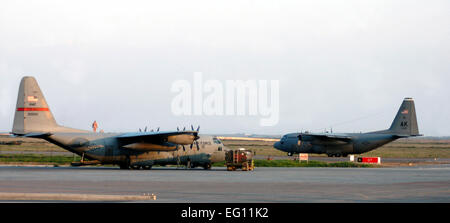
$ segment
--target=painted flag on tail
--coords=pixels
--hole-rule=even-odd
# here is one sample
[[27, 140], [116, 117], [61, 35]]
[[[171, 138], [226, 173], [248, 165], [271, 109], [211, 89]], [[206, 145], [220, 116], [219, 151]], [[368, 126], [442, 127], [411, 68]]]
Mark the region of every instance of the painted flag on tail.
[[35, 96], [28, 96], [27, 98], [28, 102], [37, 102], [38, 100], [39, 99]]

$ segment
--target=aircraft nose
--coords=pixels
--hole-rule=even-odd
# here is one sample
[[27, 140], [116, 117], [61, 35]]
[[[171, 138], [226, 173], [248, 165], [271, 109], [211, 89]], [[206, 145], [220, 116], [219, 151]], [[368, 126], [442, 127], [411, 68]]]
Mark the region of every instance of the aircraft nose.
[[279, 150], [281, 150], [281, 144], [278, 140], [278, 142], [274, 143], [274, 148], [275, 148]]

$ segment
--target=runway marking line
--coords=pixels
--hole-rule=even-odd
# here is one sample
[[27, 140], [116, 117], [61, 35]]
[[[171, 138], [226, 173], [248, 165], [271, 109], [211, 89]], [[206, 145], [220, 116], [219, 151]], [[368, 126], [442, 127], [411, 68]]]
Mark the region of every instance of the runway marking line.
[[148, 200], [154, 200], [154, 197], [147, 195], [114, 195], [92, 194], [79, 194], [57, 193], [18, 193], [0, 192], [0, 200], [43, 200], [66, 201], [125, 201]]

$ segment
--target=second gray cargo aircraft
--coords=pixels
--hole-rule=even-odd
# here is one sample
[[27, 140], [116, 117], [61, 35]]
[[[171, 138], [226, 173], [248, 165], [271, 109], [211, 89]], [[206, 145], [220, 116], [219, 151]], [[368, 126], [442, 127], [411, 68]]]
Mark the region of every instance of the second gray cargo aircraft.
[[326, 154], [330, 157], [335, 156], [335, 157], [346, 156], [349, 154], [361, 154], [373, 150], [397, 139], [418, 136], [420, 136], [417, 122], [414, 102], [412, 98], [405, 98], [390, 128], [386, 130], [364, 133], [352, 133], [332, 134], [326, 133], [322, 134], [302, 133], [292, 133], [284, 135], [280, 141], [275, 143], [274, 146], [277, 149], [288, 153], [289, 156], [300, 153]]

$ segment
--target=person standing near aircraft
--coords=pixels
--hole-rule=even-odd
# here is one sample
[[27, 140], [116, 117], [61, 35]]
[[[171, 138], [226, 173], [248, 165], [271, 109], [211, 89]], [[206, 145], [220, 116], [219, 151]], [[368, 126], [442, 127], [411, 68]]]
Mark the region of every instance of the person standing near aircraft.
[[98, 124], [95, 119], [92, 125], [93, 131], [93, 132], [97, 132], [96, 131], [98, 127]]

